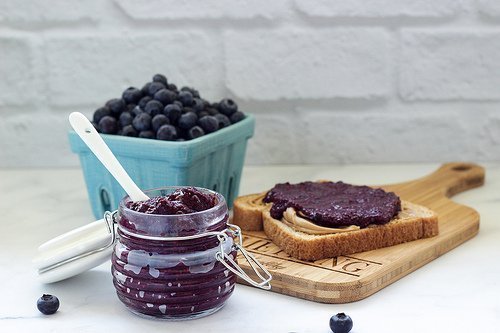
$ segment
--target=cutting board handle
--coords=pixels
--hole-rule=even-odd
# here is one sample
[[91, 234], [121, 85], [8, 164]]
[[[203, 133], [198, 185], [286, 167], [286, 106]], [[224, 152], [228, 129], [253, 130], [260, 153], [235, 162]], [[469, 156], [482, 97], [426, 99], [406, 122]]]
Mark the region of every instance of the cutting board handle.
[[441, 167], [431, 174], [422, 179], [429, 187], [429, 189], [435, 189], [437, 188], [444, 191], [445, 196], [450, 197], [458, 193], [483, 185], [485, 178], [485, 172], [484, 168], [474, 163], [456, 162], [443, 164]]

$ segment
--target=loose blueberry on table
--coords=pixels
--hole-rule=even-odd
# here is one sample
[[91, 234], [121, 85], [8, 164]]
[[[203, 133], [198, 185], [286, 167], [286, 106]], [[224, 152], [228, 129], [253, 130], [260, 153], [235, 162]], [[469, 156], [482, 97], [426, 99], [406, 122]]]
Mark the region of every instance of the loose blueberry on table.
[[220, 130], [244, 119], [244, 113], [238, 110], [237, 104], [232, 99], [224, 99], [219, 102], [211, 103], [200, 97], [200, 93], [192, 87], [183, 87], [179, 89], [162, 74], [153, 75], [152, 81], [145, 84], [142, 88], [130, 87], [123, 91], [121, 98], [111, 99], [95, 111], [92, 119], [95, 127], [100, 133], [169, 141], [182, 141], [194, 139]]
[[43, 294], [37, 301], [37, 307], [40, 312], [46, 315], [50, 315], [55, 313], [58, 310], [60, 303], [57, 297], [49, 294]]
[[349, 316], [344, 313], [338, 313], [330, 318], [330, 327], [333, 333], [346, 333], [350, 332], [353, 326], [353, 322], [350, 316]]

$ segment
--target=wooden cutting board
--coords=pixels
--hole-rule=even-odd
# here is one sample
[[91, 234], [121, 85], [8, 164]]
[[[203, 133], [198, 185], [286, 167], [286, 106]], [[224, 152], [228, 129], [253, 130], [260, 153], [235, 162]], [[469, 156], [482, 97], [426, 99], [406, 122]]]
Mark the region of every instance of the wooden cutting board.
[[[480, 186], [484, 183], [484, 169], [476, 164], [462, 163], [447, 163], [426, 177], [404, 183], [380, 186], [386, 190], [395, 192], [403, 199], [426, 206], [435, 211], [439, 217], [439, 232], [438, 236], [362, 253], [311, 262], [302, 261], [290, 257], [278, 247], [262, 232], [244, 232], [244, 246], [273, 274], [272, 291], [309, 300], [326, 303], [345, 303], [360, 300], [371, 295], [459, 245], [476, 235], [479, 229], [479, 215], [474, 209], [454, 203], [448, 198], [457, 193]], [[240, 258], [239, 263], [247, 273], [251, 275], [251, 269], [244, 259]]]

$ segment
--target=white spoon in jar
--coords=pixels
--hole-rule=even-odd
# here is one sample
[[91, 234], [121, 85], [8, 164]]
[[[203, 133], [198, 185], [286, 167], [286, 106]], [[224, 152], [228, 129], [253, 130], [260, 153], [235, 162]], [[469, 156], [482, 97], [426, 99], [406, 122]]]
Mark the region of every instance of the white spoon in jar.
[[78, 112], [72, 112], [69, 117], [69, 121], [74, 130], [105, 167], [113, 176], [133, 201], [142, 201], [150, 199], [147, 195], [140, 190], [127, 173], [106, 144], [88, 119], [82, 114]]
[[[38, 272], [38, 280], [43, 283], [50, 283], [62, 280], [78, 274], [109, 260], [113, 249], [114, 237], [113, 226], [108, 215], [108, 221], [102, 219], [68, 232], [53, 239], [39, 246], [37, 256], [33, 259], [33, 263]], [[118, 182], [133, 201], [141, 201], [150, 199], [147, 195], [143, 193], [126, 172], [114, 155], [90, 122], [83, 114], [76, 112], [70, 114], [69, 121], [75, 131], [89, 148]]]

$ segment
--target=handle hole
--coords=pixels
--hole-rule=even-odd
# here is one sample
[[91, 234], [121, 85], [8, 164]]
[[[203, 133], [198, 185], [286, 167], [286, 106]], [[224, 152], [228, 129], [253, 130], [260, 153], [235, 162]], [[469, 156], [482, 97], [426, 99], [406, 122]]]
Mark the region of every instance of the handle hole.
[[453, 166], [452, 170], [461, 172], [470, 170], [471, 168], [471, 166], [465, 165], [458, 165], [454, 167]]
[[110, 211], [111, 209], [111, 205], [110, 198], [107, 190], [105, 189], [101, 189], [100, 194], [101, 203], [104, 211]]
[[229, 179], [228, 189], [227, 196], [226, 200], [231, 200], [234, 189], [233, 187], [234, 185], [234, 177], [231, 176]]

